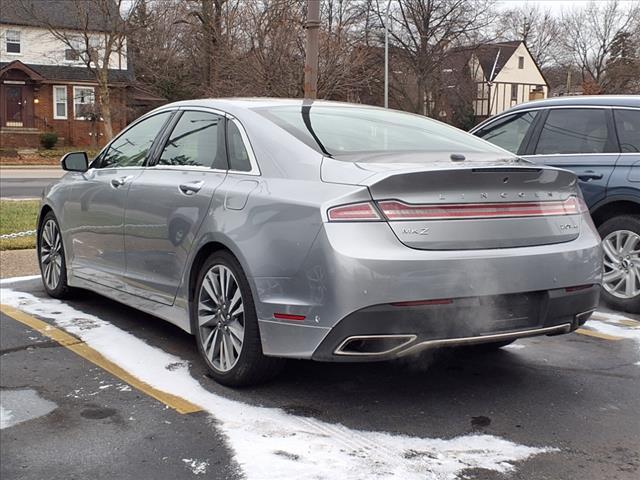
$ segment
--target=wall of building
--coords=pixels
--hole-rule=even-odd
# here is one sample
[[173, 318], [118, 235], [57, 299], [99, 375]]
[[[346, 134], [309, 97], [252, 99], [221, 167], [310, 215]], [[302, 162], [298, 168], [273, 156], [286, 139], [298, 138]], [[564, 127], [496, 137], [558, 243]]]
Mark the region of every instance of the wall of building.
[[[58, 134], [58, 146], [72, 146], [94, 148], [101, 147], [107, 142], [104, 133], [104, 124], [101, 120], [93, 122], [74, 118], [73, 93], [73, 86], [78, 84], [57, 83], [53, 84], [42, 84], [36, 94], [37, 102], [34, 106], [34, 114], [39, 120], [38, 125], [42, 131], [35, 132], [24, 129], [2, 129], [0, 136], [0, 142], [3, 147], [28, 147], [37, 148], [40, 144], [40, 134], [44, 131], [51, 131]], [[126, 90], [122, 88], [112, 88], [111, 93], [111, 98], [113, 114], [112, 127], [114, 135], [126, 126]], [[65, 86], [67, 90], [67, 119], [54, 119], [54, 101], [53, 86]]]
[[[14, 60], [19, 60], [25, 64], [42, 65], [52, 65], [71, 66], [81, 68], [86, 68], [81, 61], [65, 61], [65, 50], [69, 48], [63, 41], [57, 38], [47, 29], [23, 26], [0, 24], [0, 62], [10, 62]], [[6, 47], [6, 30], [17, 30], [21, 32], [21, 54], [8, 53]], [[109, 63], [109, 68], [127, 70], [126, 43], [122, 52], [112, 54]], [[104, 55], [103, 41], [103, 35], [97, 33], [90, 35], [90, 43], [97, 48], [100, 55]], [[81, 35], [81, 32], [64, 31], [65, 35]]]

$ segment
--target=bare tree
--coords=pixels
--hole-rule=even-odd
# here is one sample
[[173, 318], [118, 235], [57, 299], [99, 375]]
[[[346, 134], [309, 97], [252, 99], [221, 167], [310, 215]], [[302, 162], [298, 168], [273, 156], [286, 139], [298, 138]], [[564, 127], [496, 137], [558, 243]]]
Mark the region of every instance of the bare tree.
[[516, 40], [524, 41], [539, 67], [544, 68], [554, 64], [558, 57], [558, 40], [561, 35], [561, 29], [558, 21], [549, 10], [544, 10], [534, 4], [526, 4], [518, 8], [500, 12], [498, 30], [495, 35], [500, 39], [509, 41]]
[[[493, 19], [491, 15], [494, 0], [398, 0], [392, 8], [392, 26], [390, 33], [392, 44], [392, 78], [391, 93], [395, 92], [396, 102], [402, 108], [427, 115], [433, 116], [440, 103], [438, 97], [444, 94], [441, 82], [441, 73], [450, 49], [455, 46], [476, 39], [487, 27]], [[377, 2], [377, 11], [380, 22], [384, 22], [384, 11], [387, 2]]]
[[609, 70], [611, 56], [616, 40], [627, 32], [637, 31], [640, 20], [640, 5], [636, 3], [627, 7], [623, 6], [618, 0], [605, 3], [591, 2], [587, 7], [581, 10], [574, 10], [563, 13], [562, 20], [563, 44], [567, 57], [580, 68], [583, 82], [593, 82], [602, 91], [606, 91], [609, 83], [613, 80]]

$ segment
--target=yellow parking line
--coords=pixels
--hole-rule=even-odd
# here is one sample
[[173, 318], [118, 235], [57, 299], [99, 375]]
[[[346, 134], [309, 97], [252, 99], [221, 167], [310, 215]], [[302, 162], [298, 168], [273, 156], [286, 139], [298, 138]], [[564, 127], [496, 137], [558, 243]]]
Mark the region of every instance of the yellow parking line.
[[180, 397], [157, 389], [135, 377], [77, 338], [45, 322], [7, 305], [0, 304], [0, 311], [5, 314], [59, 343], [63, 346], [122, 380], [135, 388], [167, 405], [182, 414], [194, 413], [202, 410], [202, 408]]
[[623, 337], [619, 337], [583, 328], [579, 328], [574, 332], [584, 335], [598, 338], [606, 340], [610, 340], [615, 341], [624, 339]]

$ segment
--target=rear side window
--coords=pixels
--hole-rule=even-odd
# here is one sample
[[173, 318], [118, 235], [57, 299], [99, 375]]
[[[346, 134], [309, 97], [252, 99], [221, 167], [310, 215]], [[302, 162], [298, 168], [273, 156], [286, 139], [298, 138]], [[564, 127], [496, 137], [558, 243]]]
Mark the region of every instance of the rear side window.
[[162, 128], [172, 112], [163, 112], [143, 120], [127, 130], [121, 135], [114, 140], [102, 158], [99, 168], [112, 168], [142, 166], [153, 143]]
[[231, 170], [240, 171], [251, 171], [251, 164], [249, 155], [238, 127], [234, 121], [228, 121], [228, 139], [229, 165]]
[[224, 130], [224, 117], [212, 113], [192, 111], [186, 111], [182, 115], [173, 130], [157, 163], [158, 165], [177, 166], [198, 166], [225, 169]]
[[540, 134], [535, 153], [540, 154], [568, 154], [591, 153], [603, 153], [607, 151], [608, 130], [607, 125], [607, 112], [603, 109], [551, 109]]
[[614, 111], [615, 123], [619, 141], [620, 142], [621, 152], [631, 153], [640, 152], [640, 110], [631, 110], [621, 109]]
[[509, 151], [514, 153], [518, 152], [527, 133], [531, 127], [536, 117], [537, 112], [524, 112], [526, 113], [515, 114], [502, 119], [488, 126], [477, 133], [476, 135]]

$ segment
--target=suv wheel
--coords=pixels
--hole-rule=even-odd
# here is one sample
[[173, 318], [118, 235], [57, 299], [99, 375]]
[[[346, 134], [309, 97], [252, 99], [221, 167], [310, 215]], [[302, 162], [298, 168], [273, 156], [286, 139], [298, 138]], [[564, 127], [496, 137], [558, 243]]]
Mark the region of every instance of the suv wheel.
[[192, 327], [196, 337], [199, 351], [207, 366], [212, 377], [219, 383], [230, 386], [246, 386], [263, 382], [270, 379], [279, 372], [285, 360], [263, 355], [256, 312], [249, 284], [237, 260], [227, 252], [221, 251], [213, 254], [205, 261], [199, 273], [194, 296], [191, 302]]
[[603, 223], [598, 230], [602, 238], [604, 255], [603, 290], [603, 298], [607, 304], [616, 309], [632, 313], [640, 313], [640, 217], [633, 215], [620, 215], [612, 218]]

